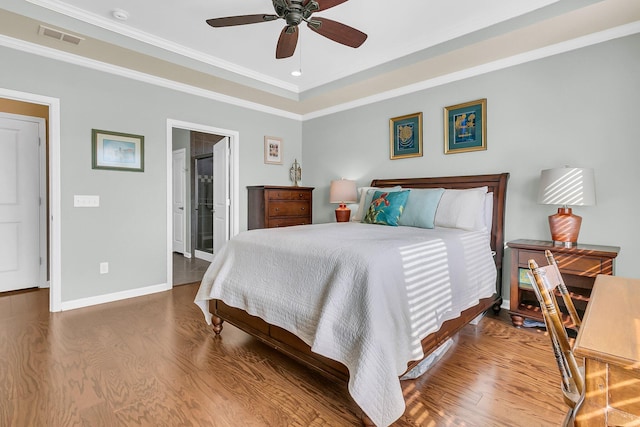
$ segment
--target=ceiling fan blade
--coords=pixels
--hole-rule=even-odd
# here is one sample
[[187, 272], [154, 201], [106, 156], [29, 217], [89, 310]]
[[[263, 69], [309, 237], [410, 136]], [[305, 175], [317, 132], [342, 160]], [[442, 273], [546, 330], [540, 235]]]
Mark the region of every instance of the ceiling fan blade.
[[276, 58], [279, 59], [290, 57], [294, 54], [297, 44], [299, 31], [297, 26], [285, 26], [280, 35], [276, 49]]
[[[315, 0], [318, 4], [319, 8], [315, 11], [321, 11], [326, 10], [333, 7], [341, 4], [349, 0]], [[312, 0], [306, 0], [303, 4], [303, 6], [307, 4], [307, 3]]]
[[271, 21], [280, 18], [276, 15], [264, 14], [255, 14], [253, 15], [246, 15], [226, 17], [218, 18], [214, 18], [206, 20], [207, 24], [215, 28], [233, 26], [263, 22]]
[[341, 44], [355, 48], [361, 46], [367, 38], [366, 34], [356, 29], [344, 24], [325, 18], [320, 18], [314, 17], [307, 24], [310, 29], [321, 35]]

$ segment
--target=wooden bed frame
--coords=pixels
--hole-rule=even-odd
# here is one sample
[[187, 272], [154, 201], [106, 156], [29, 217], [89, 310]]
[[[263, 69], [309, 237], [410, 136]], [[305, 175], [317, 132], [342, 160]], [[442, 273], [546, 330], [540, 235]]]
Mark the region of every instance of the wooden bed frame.
[[[491, 307], [497, 313], [502, 302], [502, 263], [504, 247], [503, 231], [506, 189], [509, 173], [501, 174], [431, 178], [374, 179], [370, 185], [377, 187], [388, 187], [400, 185], [404, 188], [437, 188], [462, 189], [487, 186], [489, 192], [493, 192], [493, 215], [491, 235], [491, 247], [494, 252], [497, 271], [496, 293], [491, 297], [480, 300], [479, 304], [466, 310], [457, 318], [445, 322], [439, 330], [423, 339], [422, 344], [425, 357], [444, 342], [453, 336], [463, 327]], [[284, 329], [269, 324], [260, 318], [248, 314], [242, 310], [226, 305], [221, 300], [210, 300], [210, 310], [213, 315], [213, 329], [216, 334], [221, 334], [223, 321], [226, 321], [285, 354], [332, 379], [346, 383], [348, 379], [348, 372], [346, 367], [340, 363], [311, 352], [310, 347], [297, 337]], [[408, 372], [421, 361], [411, 361], [406, 368]], [[363, 415], [363, 423], [370, 426], [369, 421]]]

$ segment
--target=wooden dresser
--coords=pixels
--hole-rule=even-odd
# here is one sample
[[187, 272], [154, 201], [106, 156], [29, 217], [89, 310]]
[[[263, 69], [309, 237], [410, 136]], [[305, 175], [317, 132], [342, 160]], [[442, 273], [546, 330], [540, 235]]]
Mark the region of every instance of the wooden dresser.
[[273, 186], [248, 186], [248, 229], [269, 228], [308, 224], [312, 224], [312, 195], [313, 187]]

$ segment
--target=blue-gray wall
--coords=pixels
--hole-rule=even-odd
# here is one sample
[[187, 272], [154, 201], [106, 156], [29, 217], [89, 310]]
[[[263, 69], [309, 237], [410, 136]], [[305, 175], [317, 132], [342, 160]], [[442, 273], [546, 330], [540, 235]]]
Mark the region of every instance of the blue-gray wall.
[[[372, 178], [434, 176], [510, 172], [505, 231], [505, 239], [528, 238], [549, 239], [546, 218], [556, 207], [536, 205], [537, 180], [541, 169], [566, 165], [596, 168], [598, 205], [573, 209], [584, 218], [579, 241], [586, 243], [621, 246], [617, 274], [640, 278], [640, 233], [637, 225], [640, 144], [636, 135], [637, 111], [635, 105], [640, 96], [640, 36], [634, 35], [412, 94], [304, 122], [255, 111], [6, 48], [0, 46], [0, 87], [61, 99], [62, 301], [69, 301], [166, 283], [167, 118], [236, 131], [240, 133], [240, 230], [246, 229], [246, 186], [258, 184], [289, 184], [288, 169], [295, 157], [303, 164], [303, 186], [314, 186], [314, 222], [331, 222], [335, 206], [328, 204], [328, 187], [330, 180], [346, 176], [366, 185]], [[488, 151], [443, 155], [443, 107], [481, 98], [488, 98]], [[91, 128], [145, 135], [145, 173], [91, 170]], [[389, 161], [388, 118], [420, 111], [424, 114], [424, 157]], [[263, 164], [263, 135], [280, 136], [284, 141], [284, 163], [280, 166]], [[102, 205], [97, 209], [73, 209], [73, 194], [99, 194]], [[99, 275], [99, 262], [110, 262], [110, 274]]]
[[[304, 122], [303, 163], [308, 184], [316, 186], [314, 202], [314, 220], [318, 222], [332, 221], [334, 206], [328, 204], [328, 187], [331, 180], [343, 177], [357, 180], [360, 186], [374, 178], [434, 176], [509, 172], [505, 233], [506, 241], [521, 238], [550, 240], [547, 217], [558, 208], [536, 204], [539, 174], [542, 169], [566, 166], [595, 168], [597, 192], [597, 206], [575, 207], [573, 212], [584, 217], [579, 242], [621, 247], [616, 274], [640, 278], [640, 230], [637, 219], [640, 206], [637, 188], [640, 184], [640, 137], [635, 129], [638, 122], [637, 102], [640, 97], [640, 35], [634, 35], [381, 102]], [[443, 107], [487, 97], [487, 151], [444, 155]], [[398, 160], [389, 160], [389, 118], [417, 112], [424, 113], [424, 157]]]
[[[167, 137], [166, 132], [167, 118], [239, 132], [240, 182], [240, 229], [246, 229], [246, 186], [260, 184], [288, 184], [288, 169], [294, 158], [301, 158], [301, 125], [299, 121], [235, 106], [19, 51], [0, 46], [0, 87], [59, 99], [61, 114], [61, 187], [62, 303], [167, 283]], [[91, 128], [145, 135], [145, 173], [98, 170], [91, 169]], [[264, 135], [280, 136], [284, 142], [284, 165], [264, 165], [263, 140]], [[82, 209], [72, 207], [74, 194], [100, 195], [100, 208]], [[99, 275], [100, 262], [109, 262], [109, 274]]]

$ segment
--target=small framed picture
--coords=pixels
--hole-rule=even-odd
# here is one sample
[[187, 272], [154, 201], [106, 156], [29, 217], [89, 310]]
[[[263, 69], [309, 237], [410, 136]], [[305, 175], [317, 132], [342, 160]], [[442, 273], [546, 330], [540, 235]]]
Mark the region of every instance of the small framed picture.
[[92, 169], [99, 169], [144, 172], [144, 136], [124, 133], [92, 129]]
[[281, 138], [274, 137], [268, 136], [264, 136], [264, 164], [282, 164], [283, 160], [283, 142]]
[[486, 99], [478, 100], [451, 106], [444, 108], [444, 153], [448, 154], [483, 150], [487, 150], [486, 139]]
[[399, 159], [413, 157], [419, 157], [423, 155], [422, 130], [422, 112], [416, 113], [390, 119], [390, 159]]

